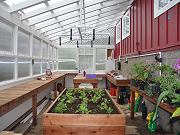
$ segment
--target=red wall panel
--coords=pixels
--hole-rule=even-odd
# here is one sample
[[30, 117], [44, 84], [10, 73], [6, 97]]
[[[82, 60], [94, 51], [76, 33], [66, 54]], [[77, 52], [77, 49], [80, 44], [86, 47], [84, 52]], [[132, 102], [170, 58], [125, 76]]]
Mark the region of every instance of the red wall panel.
[[138, 54], [136, 53], [139, 51], [142, 53], [152, 52], [156, 51], [165, 50], [173, 48], [180, 48], [180, 4], [178, 4], [173, 7], [159, 16], [155, 18], [154, 17], [154, 0], [135, 0], [133, 3], [131, 8], [130, 9], [129, 8], [131, 17], [130, 18], [131, 22], [130, 23], [130, 36], [122, 40], [121, 39], [119, 50], [120, 48], [121, 54], [122, 56]]
[[168, 38], [168, 43], [171, 44], [175, 44], [178, 39], [177, 36], [178, 27], [177, 29], [178, 25], [177, 27], [178, 21], [177, 17], [178, 11], [178, 6], [173, 7], [175, 8], [170, 9], [167, 13], [168, 17], [167, 21], [168, 23], [168, 36], [167, 40]]
[[167, 30], [167, 12], [165, 13], [160, 16], [159, 15], [158, 29], [159, 31], [158, 36], [159, 42], [158, 46], [165, 46], [167, 43], [167, 36], [166, 36], [168, 31]]

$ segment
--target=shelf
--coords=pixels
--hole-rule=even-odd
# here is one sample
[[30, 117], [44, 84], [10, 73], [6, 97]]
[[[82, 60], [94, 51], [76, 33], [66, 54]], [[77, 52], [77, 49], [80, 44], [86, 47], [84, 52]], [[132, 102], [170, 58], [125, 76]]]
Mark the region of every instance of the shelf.
[[[152, 103], [155, 104], [157, 103], [157, 97], [152, 97], [154, 96], [151, 97], [147, 95], [146, 95], [145, 91], [140, 90], [136, 87], [130, 86], [130, 89], [131, 91], [139, 93], [139, 94]], [[170, 105], [166, 103], [160, 103], [159, 107], [166, 111], [170, 113], [172, 113], [177, 109], [175, 108]]]

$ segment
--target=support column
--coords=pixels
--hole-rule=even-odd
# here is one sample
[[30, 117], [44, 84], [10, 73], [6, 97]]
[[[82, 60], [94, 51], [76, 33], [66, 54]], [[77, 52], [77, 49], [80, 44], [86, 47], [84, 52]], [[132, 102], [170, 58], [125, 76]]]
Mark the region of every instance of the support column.
[[33, 126], [37, 125], [37, 94], [34, 94], [32, 97], [32, 114], [33, 120], [32, 124]]
[[130, 117], [132, 119], [134, 119], [134, 111], [135, 97], [135, 92], [131, 90], [131, 106], [130, 110], [131, 108]]

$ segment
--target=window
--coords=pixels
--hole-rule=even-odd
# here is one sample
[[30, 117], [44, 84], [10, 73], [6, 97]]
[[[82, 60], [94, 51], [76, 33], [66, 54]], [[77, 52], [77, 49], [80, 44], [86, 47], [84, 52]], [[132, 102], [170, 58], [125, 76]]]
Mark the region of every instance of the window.
[[55, 70], [54, 69], [54, 65], [53, 61], [51, 61], [49, 62], [51, 71]]
[[18, 78], [25, 77], [29, 76], [30, 74], [30, 66], [31, 62], [30, 59], [20, 58], [18, 60]]
[[41, 60], [37, 59], [34, 60], [33, 69], [33, 75], [36, 75], [41, 73]]
[[14, 71], [15, 63], [13, 58], [0, 57], [0, 73], [1, 77], [0, 78], [0, 82], [14, 79]]
[[30, 38], [29, 34], [26, 33], [20, 30], [18, 30], [18, 45], [17, 43], [18, 49], [18, 54], [27, 55], [29, 56], [30, 54]]
[[41, 41], [38, 39], [34, 37], [33, 40], [32, 53], [33, 57], [41, 57]]
[[106, 68], [106, 49], [96, 49], [96, 70], [105, 70]]
[[51, 46], [49, 46], [49, 58], [52, 59], [53, 59], [53, 49], [55, 49]]
[[44, 42], [43, 41], [42, 48], [42, 54], [43, 58], [48, 58], [48, 44]]
[[130, 13], [128, 10], [124, 16], [123, 15], [122, 22], [122, 39], [124, 39], [130, 35]]
[[58, 65], [58, 69], [61, 70], [75, 70], [76, 68], [76, 49], [74, 48], [60, 48], [58, 51], [58, 60], [59, 58]]
[[175, 5], [180, 2], [180, 0], [154, 0], [154, 18], [155, 18], [162, 14], [169, 9]]
[[45, 73], [47, 68], [49, 68], [49, 66], [47, 65], [49, 65], [48, 62], [49, 61], [43, 60], [42, 63], [42, 73]]
[[116, 26], [116, 44], [120, 42], [121, 40], [121, 21], [120, 19]]
[[13, 27], [5, 23], [0, 20], [0, 51], [13, 52], [13, 48], [14, 50], [13, 45]]

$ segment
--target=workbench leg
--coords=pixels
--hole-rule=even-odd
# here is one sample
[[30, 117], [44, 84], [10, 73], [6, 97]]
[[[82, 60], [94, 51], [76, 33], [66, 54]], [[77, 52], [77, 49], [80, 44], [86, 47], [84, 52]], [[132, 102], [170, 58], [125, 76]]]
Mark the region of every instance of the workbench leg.
[[80, 83], [74, 83], [74, 88], [79, 88]]
[[65, 76], [63, 79], [63, 89], [65, 89]]
[[131, 110], [130, 115], [131, 119], [134, 119], [134, 111], [135, 97], [135, 92], [131, 90]]
[[116, 96], [117, 100], [116, 98], [117, 101], [116, 102], [118, 103], [119, 96], [119, 92], [120, 88], [121, 87], [117, 86], [116, 92]]
[[97, 88], [98, 83], [97, 85], [97, 83], [92, 83], [93, 87], [93, 88]]
[[32, 116], [33, 114], [32, 118], [33, 116], [33, 120], [32, 124], [33, 126], [37, 125], [37, 94], [36, 94], [32, 96]]
[[57, 98], [57, 82], [55, 82], [54, 85], [54, 98]]
[[106, 77], [105, 80], [105, 88], [108, 89], [108, 81]]

